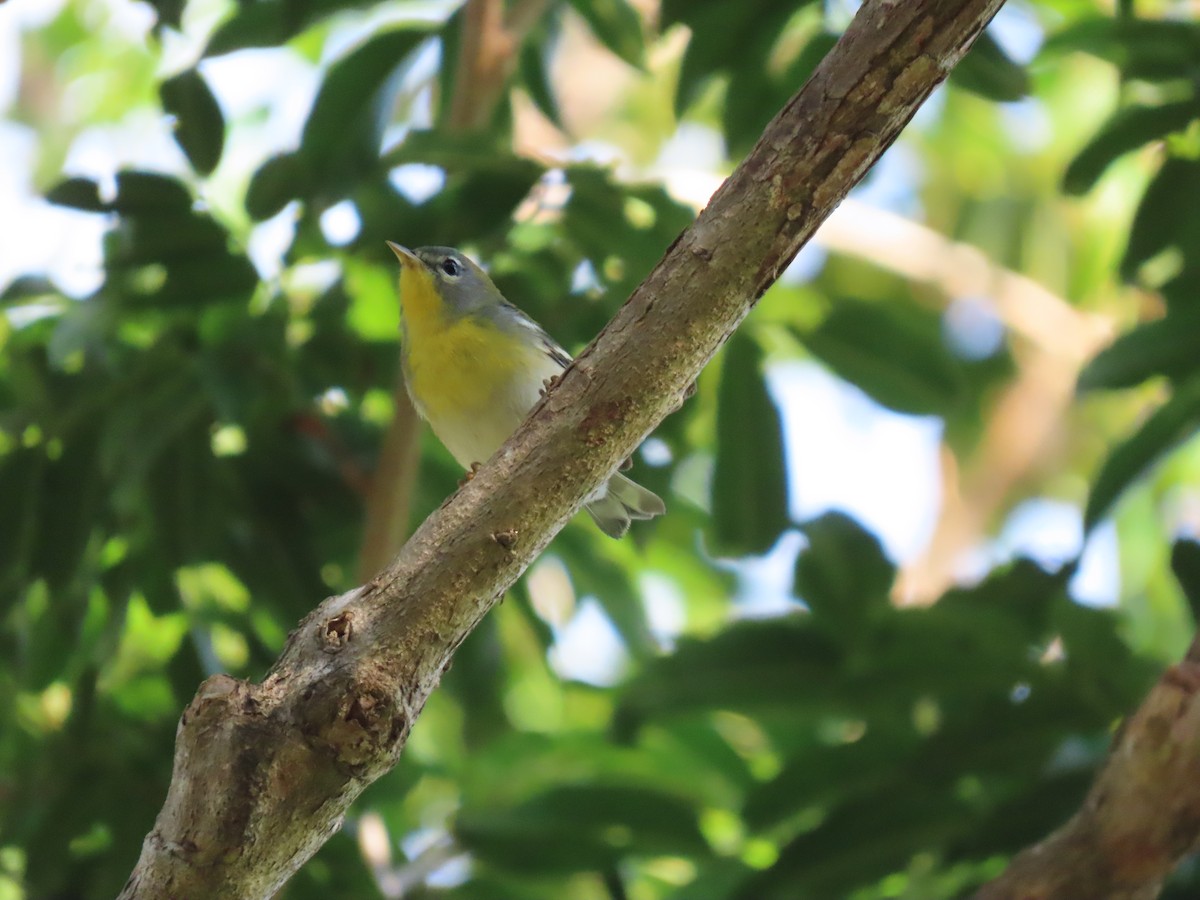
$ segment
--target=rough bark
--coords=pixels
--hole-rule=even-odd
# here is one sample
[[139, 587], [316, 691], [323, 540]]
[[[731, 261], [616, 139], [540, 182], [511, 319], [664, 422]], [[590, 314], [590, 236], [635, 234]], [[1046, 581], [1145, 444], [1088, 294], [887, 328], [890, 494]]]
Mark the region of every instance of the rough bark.
[[356, 590], [326, 600], [301, 623], [261, 685], [217, 675], [204, 683], [179, 722], [172, 785], [122, 897], [269, 897], [339, 826], [353, 798], [396, 763], [412, 724], [464, 637], [573, 514], [593, 487], [609, 476], [655, 426], [679, 404], [689, 385], [818, 226], [876, 160], [969, 46], [1004, 0], [876, 0], [865, 3], [848, 30], [804, 87], [768, 126], [757, 145], [592, 345], [581, 355], [526, 423], [468, 484], [425, 521], [386, 570]]
[[1185, 855], [1196, 851], [1200, 832], [1200, 638], [1196, 639], [1183, 662], [1166, 670], [1137, 711], [1120, 727], [1106, 761], [1079, 811], [1063, 826], [1041, 842], [1019, 853], [1002, 875], [982, 888], [974, 900], [1151, 900], [1159, 895], [1164, 880]]

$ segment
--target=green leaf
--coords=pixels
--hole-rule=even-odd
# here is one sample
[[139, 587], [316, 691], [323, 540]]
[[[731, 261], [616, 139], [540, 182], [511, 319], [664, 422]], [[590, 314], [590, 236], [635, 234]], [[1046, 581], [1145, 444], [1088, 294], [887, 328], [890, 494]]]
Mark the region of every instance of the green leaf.
[[248, 214], [254, 221], [262, 221], [276, 215], [293, 199], [307, 194], [307, 183], [308, 175], [304, 159], [295, 153], [276, 155], [265, 161], [253, 175], [246, 192], [245, 205]]
[[740, 889], [759, 874], [759, 870], [752, 867], [740, 858], [711, 855], [707, 858], [700, 860], [696, 868], [696, 877], [686, 884], [672, 891], [666, 896], [671, 900], [727, 900], [737, 896]]
[[813, 707], [828, 711], [828, 697], [806, 691], [805, 685], [832, 683], [842, 668], [843, 651], [834, 641], [811, 626], [811, 617], [798, 615], [769, 620], [735, 622], [707, 641], [683, 640], [673, 654], [648, 663], [623, 689], [614, 722], [614, 732], [626, 738], [647, 721], [721, 709], [757, 715], [769, 711], [782, 711], [792, 716], [811, 713]]
[[497, 616], [488, 616], [469, 634], [455, 653], [454, 665], [443, 679], [440, 688], [451, 694], [462, 707], [464, 719], [464, 739], [468, 747], [477, 750], [510, 732], [512, 726], [505, 712], [504, 699], [511, 674], [504, 658], [504, 648]]
[[[1187, 314], [1200, 308], [1200, 252], [1195, 259], [1185, 260], [1184, 266], [1179, 274], [1161, 286], [1160, 291], [1167, 305], [1168, 314], [1179, 312]], [[1188, 321], [1181, 316], [1176, 322]]]
[[239, 3], [237, 13], [219, 26], [210, 38], [203, 55], [207, 58], [250, 47], [269, 47], [283, 44], [319, 20], [342, 10], [366, 8], [374, 5], [375, 0], [305, 0], [301, 3], [294, 0], [257, 0], [251, 3]]
[[227, 235], [220, 226], [208, 219], [190, 215], [168, 212], [130, 215], [123, 218], [106, 241], [106, 263], [110, 269], [165, 263], [187, 266], [198, 252], [214, 249]]
[[664, 855], [704, 853], [708, 847], [697, 825], [696, 812], [690, 803], [675, 795], [646, 787], [610, 781], [554, 787], [510, 809], [464, 809], [457, 817], [454, 830], [462, 846], [489, 864], [520, 871], [534, 865], [541, 873], [601, 869], [630, 852]]
[[189, 213], [193, 204], [192, 196], [187, 187], [175, 177], [148, 172], [126, 170], [117, 174], [117, 195], [110, 207], [124, 217], [158, 213]]
[[1082, 391], [1131, 387], [1153, 376], [1165, 375], [1174, 379], [1183, 378], [1200, 368], [1200, 311], [1185, 306], [1182, 311], [1170, 311], [1164, 318], [1140, 325], [1119, 337], [1090, 361], [1080, 375], [1077, 390]]
[[1062, 640], [1068, 666], [1080, 686], [1075, 688], [1081, 701], [1100, 716], [1111, 717], [1122, 714], [1135, 707], [1159, 672], [1149, 659], [1135, 656], [1122, 634], [1125, 624], [1114, 610], [1087, 607], [1075, 602], [1061, 602], [1052, 607], [1051, 625]]
[[155, 360], [131, 387], [130, 394], [138, 394], [138, 403], [120, 403], [105, 417], [103, 431], [94, 456], [95, 465], [109, 482], [138, 490], [152, 467], [156, 465], [177, 441], [205, 415], [204, 395], [198, 388], [194, 373], [187, 369], [172, 372], [165, 370], [165, 360]]
[[[64, 445], [63, 455], [44, 466], [42, 480], [38, 488], [38, 500], [41, 512], [38, 539], [31, 549], [31, 567], [37, 576], [45, 578], [53, 593], [64, 594], [81, 567], [89, 538], [96, 528], [105, 499], [102, 482], [93, 464], [96, 438], [94, 433], [77, 432]], [[64, 516], [60, 511], [68, 507], [77, 511], [77, 516]]]
[[121, 303], [170, 305], [199, 304], [235, 297], [245, 298], [257, 282], [257, 273], [245, 256], [232, 250], [229, 232], [208, 215], [193, 210], [190, 191], [175, 178], [151, 173], [125, 171], [117, 174], [118, 194], [110, 207], [120, 213], [114, 228], [104, 236], [105, 267], [109, 277], [104, 290]]
[[1029, 93], [1029, 79], [1025, 68], [1012, 60], [987, 32], [981, 35], [967, 54], [951, 72], [949, 80], [953, 83], [993, 101], [1008, 102], [1020, 100]]
[[93, 180], [81, 177], [72, 177], [61, 182], [47, 192], [45, 196], [48, 202], [89, 212], [106, 212], [111, 207], [100, 197], [98, 184]]
[[1045, 630], [1047, 606], [1063, 593], [1071, 575], [1064, 570], [1049, 572], [1031, 560], [1021, 557], [1008, 565], [995, 567], [983, 581], [969, 587], [950, 588], [936, 606], [947, 605], [1000, 607], [1020, 621], [1029, 641]]
[[510, 145], [489, 135], [464, 135], [432, 130], [413, 130], [406, 135], [402, 143], [388, 152], [384, 161], [389, 168], [408, 163], [421, 163], [440, 166], [450, 172], [476, 173], [481, 172], [519, 174], [526, 176], [532, 173], [541, 174], [545, 167], [537, 162], [515, 154]]
[[0, 518], [0, 596], [4, 597], [2, 608], [7, 616], [10, 602], [31, 586], [33, 579], [29, 571], [29, 558], [33, 548], [39, 540], [38, 535], [42, 520], [41, 511], [41, 485], [50, 462], [42, 448], [22, 448], [0, 456], [0, 489], [5, 497], [8, 514]]
[[47, 278], [43, 276], [23, 275], [13, 280], [0, 294], [0, 305], [6, 305], [22, 303], [32, 298], [51, 296], [57, 297], [62, 295], [57, 287]]
[[750, 0], [733, 4], [720, 0], [663, 0], [661, 15], [664, 28], [677, 23], [688, 25], [691, 35], [682, 63], [676, 95], [676, 112], [681, 113], [696, 99], [703, 84], [713, 75], [744, 67], [764, 70], [771, 50], [787, 22], [796, 11], [810, 4], [813, 0]]
[[181, 25], [181, 18], [186, 0], [146, 0], [154, 8], [157, 15], [155, 30], [159, 32], [164, 25], [178, 30]]
[[1122, 277], [1133, 281], [1142, 264], [1169, 248], [1178, 248], [1185, 260], [1193, 260], [1200, 251], [1200, 207], [1191, 201], [1200, 194], [1200, 162], [1176, 158], [1168, 158], [1147, 189], [1133, 221], [1126, 251], [1120, 269]]
[[797, 812], [798, 806], [823, 805], [872, 794], [894, 780], [910, 755], [917, 736], [915, 732], [904, 735], [869, 728], [863, 737], [852, 743], [820, 744], [807, 746], [787, 763], [775, 778], [758, 785], [749, 792], [742, 813], [747, 825], [755, 831], [762, 831], [782, 824]]
[[285, 0], [259, 0], [253, 3], [239, 5], [237, 13], [217, 27], [210, 37], [203, 53], [203, 57], [212, 57], [251, 47], [269, 46], [281, 43], [289, 36], [289, 29], [285, 22]]
[[1200, 623], [1200, 544], [1194, 540], [1181, 538], [1173, 542], [1171, 554], [1171, 568], [1183, 591], [1194, 619]]
[[1174, 394], [1147, 419], [1135, 434], [1116, 447], [1104, 462], [1092, 487], [1084, 517], [1085, 530], [1090, 531], [1107, 513], [1124, 491], [1166, 453], [1194, 433], [1200, 425], [1200, 377], [1194, 377], [1176, 387]]
[[617, 56], [634, 67], [640, 68], [644, 67], [645, 45], [641, 16], [626, 0], [570, 0], [572, 7], [584, 18], [595, 37], [607, 48]]
[[[754, 877], [731, 900], [850, 897], [856, 885], [874, 884], [894, 872], [903, 872], [907, 864], [927, 848], [949, 846], [973, 824], [974, 813], [963, 798], [929, 783], [933, 776], [899, 781], [830, 812], [818, 827], [784, 843], [774, 864]], [[863, 846], [871, 847], [869, 855], [860, 851]], [[940, 893], [916, 896], [953, 896]]]
[[515, 209], [526, 198], [542, 172], [537, 164], [531, 164], [493, 170], [479, 170], [448, 178], [446, 186], [430, 204], [430, 214], [437, 217], [437, 225], [447, 233], [446, 243], [460, 241], [463, 235], [488, 235], [503, 229], [510, 223]]
[[822, 31], [812, 36], [783, 72], [775, 73], [764, 66], [747, 64], [734, 68], [730, 75], [725, 101], [721, 109], [721, 124], [733, 156], [742, 155], [749, 152], [766, 126], [811, 75], [817, 66], [837, 42], [837, 35]]
[[714, 552], [732, 556], [766, 553], [788, 526], [788, 480], [784, 455], [783, 432], [778, 410], [767, 389], [762, 370], [762, 350], [752, 338], [738, 332], [729, 342], [725, 353], [718, 399], [716, 456], [712, 490], [712, 531]]
[[1192, 79], [1200, 62], [1200, 28], [1192, 21], [1164, 19], [1091, 17], [1084, 19], [1049, 38], [1042, 48], [1042, 56], [1072, 51], [1084, 51], [1108, 60], [1118, 67], [1124, 78], [1155, 81]]
[[462, 37], [465, 14], [465, 4], [458, 6], [437, 31], [437, 38], [441, 53], [441, 63], [438, 70], [435, 94], [437, 106], [434, 121], [440, 130], [444, 130], [449, 121], [455, 92], [455, 79], [459, 69], [459, 60], [462, 49]]
[[222, 153], [225, 134], [224, 119], [220, 108], [206, 81], [196, 69], [190, 69], [162, 83], [160, 93], [164, 110], [176, 118], [175, 138], [197, 172], [207, 176], [216, 168]]
[[389, 118], [396, 86], [393, 76], [411, 54], [429, 35], [425, 30], [409, 26], [375, 34], [334, 63], [323, 81], [303, 129], [299, 152], [318, 183], [312, 187], [337, 193], [345, 189], [378, 162], [383, 133]]
[[915, 414], [948, 414], [958, 407], [967, 388], [962, 362], [945, 346], [939, 318], [909, 305], [903, 309], [847, 298], [838, 298], [831, 312], [816, 330], [802, 339], [811, 352], [841, 377], [860, 388], [878, 402], [898, 411]]
[[563, 124], [554, 89], [546, 65], [546, 49], [532, 41], [527, 41], [520, 51], [518, 62], [518, 79], [540, 112], [555, 125], [561, 129]]
[[888, 559], [878, 539], [846, 514], [832, 511], [799, 526], [809, 542], [798, 558], [795, 567], [794, 591], [819, 618], [838, 624], [839, 630], [859, 628], [863, 619], [874, 609], [889, 608], [889, 595], [895, 575], [895, 567]]
[[101, 302], [71, 303], [62, 310], [46, 348], [48, 361], [53, 368], [62, 370], [70, 367], [72, 358], [81, 359], [89, 353], [101, 352], [115, 324], [112, 306]]
[[[692, 210], [675, 201], [658, 185], [623, 184], [615, 180], [612, 172], [590, 164], [570, 166], [565, 173], [572, 192], [563, 215], [562, 228], [581, 253], [592, 262], [601, 281], [614, 303], [624, 301], [658, 261], [665, 250], [694, 216]], [[643, 216], [630, 216], [631, 206], [639, 207]]]
[[1072, 194], [1083, 194], [1092, 188], [1107, 168], [1119, 157], [1146, 144], [1183, 129], [1200, 114], [1200, 104], [1194, 96], [1187, 100], [1154, 106], [1137, 105], [1118, 110], [1070, 163], [1063, 178], [1063, 190]]

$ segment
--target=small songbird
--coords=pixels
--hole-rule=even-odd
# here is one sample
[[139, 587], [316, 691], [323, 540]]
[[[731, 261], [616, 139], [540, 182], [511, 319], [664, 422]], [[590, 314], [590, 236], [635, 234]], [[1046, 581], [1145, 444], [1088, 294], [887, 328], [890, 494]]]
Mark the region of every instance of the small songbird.
[[[462, 253], [447, 247], [427, 247], [411, 250], [389, 241], [388, 245], [400, 261], [402, 366], [409, 395], [418, 411], [456, 460], [469, 470], [488, 459], [516, 429], [538, 401], [545, 385], [567, 367], [572, 358], [535, 322], [506, 300], [485, 272]], [[605, 535], [622, 538], [633, 519], [650, 519], [665, 512], [664, 502], [656, 495], [618, 472], [585, 501], [585, 508]]]

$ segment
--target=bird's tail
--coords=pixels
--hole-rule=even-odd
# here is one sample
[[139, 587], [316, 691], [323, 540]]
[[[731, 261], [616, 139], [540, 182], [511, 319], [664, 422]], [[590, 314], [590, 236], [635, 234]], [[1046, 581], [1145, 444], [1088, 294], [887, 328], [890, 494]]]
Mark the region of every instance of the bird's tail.
[[600, 529], [610, 537], [621, 538], [628, 530], [632, 520], [650, 519], [665, 512], [665, 505], [660, 497], [621, 474], [617, 473], [610, 478], [602, 493], [585, 504], [585, 508]]

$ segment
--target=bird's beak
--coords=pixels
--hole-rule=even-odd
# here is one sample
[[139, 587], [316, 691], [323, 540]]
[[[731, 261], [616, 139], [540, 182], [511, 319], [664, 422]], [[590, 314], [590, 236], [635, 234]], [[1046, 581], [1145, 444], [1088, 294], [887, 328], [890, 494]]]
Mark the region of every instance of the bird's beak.
[[419, 266], [420, 260], [412, 251], [405, 247], [391, 241], [386, 241], [387, 245], [396, 256], [402, 266]]

